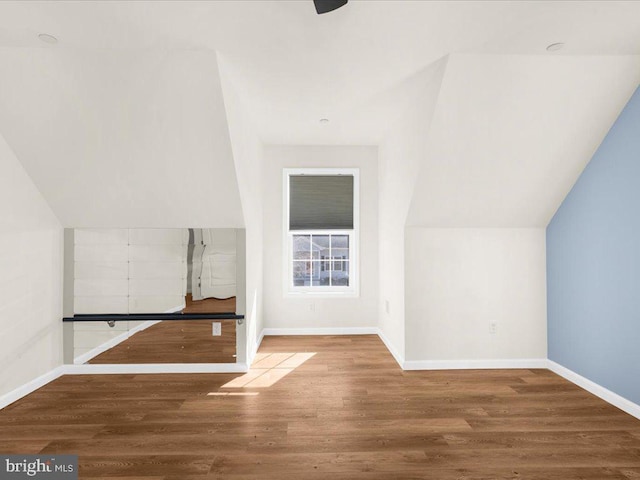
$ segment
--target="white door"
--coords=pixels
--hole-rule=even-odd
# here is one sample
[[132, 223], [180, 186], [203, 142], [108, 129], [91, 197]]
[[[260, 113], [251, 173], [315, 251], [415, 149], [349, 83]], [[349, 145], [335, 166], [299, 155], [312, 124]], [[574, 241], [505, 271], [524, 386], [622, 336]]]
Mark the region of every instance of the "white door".
[[200, 277], [200, 287], [202, 297], [224, 299], [236, 296], [236, 229], [202, 229], [204, 248], [202, 255], [202, 269]]

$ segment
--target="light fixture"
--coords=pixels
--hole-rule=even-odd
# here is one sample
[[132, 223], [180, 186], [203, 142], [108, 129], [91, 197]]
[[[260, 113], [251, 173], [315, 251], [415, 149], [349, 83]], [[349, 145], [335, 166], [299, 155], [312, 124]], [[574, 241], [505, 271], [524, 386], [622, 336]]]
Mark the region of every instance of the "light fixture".
[[44, 33], [40, 33], [38, 36], [39, 39], [44, 42], [50, 44], [54, 44], [58, 43], [58, 39], [54, 36], [49, 34]]
[[326, 124], [329, 123], [329, 119], [327, 118], [322, 118], [318, 121], [322, 124]]
[[318, 14], [324, 14], [330, 12], [339, 8], [347, 4], [349, 0], [314, 0], [315, 9]]
[[560, 50], [564, 47], [565, 44], [562, 42], [557, 42], [559, 43], [554, 43], [547, 46], [546, 49], [547, 51], [552, 52], [556, 52]]

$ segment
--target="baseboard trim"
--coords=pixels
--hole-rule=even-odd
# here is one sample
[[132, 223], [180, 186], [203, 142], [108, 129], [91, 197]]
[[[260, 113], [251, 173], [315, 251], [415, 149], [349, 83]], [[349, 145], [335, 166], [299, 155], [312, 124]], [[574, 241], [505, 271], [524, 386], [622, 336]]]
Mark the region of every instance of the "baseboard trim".
[[0, 397], [0, 409], [2, 409], [27, 395], [44, 386], [54, 380], [65, 374], [65, 365], [54, 368], [53, 370], [52, 370], [1, 396]]
[[267, 328], [263, 329], [262, 336], [286, 336], [293, 335], [297, 336], [314, 335], [378, 335], [378, 327], [328, 327], [326, 328]]
[[479, 359], [477, 360], [433, 360], [411, 361], [405, 361], [403, 365], [403, 370], [449, 370], [472, 369], [544, 369], [548, 368], [547, 359]]
[[[539, 368], [548, 369], [634, 417], [640, 419], [640, 405], [627, 399], [551, 360], [541, 359], [458, 360], [404, 361], [386, 337], [380, 330], [375, 332], [403, 370], [444, 370], [467, 369], [502, 369]], [[234, 364], [139, 364], [117, 365], [61, 365], [0, 397], [0, 409], [2, 409], [63, 375], [94, 374], [148, 374], [171, 373], [246, 373], [250, 367], [242, 362]], [[291, 333], [292, 329], [263, 329], [257, 340], [253, 359], [265, 335], [301, 335], [298, 333]], [[304, 335], [345, 335], [354, 333], [336, 333], [335, 329], [331, 329], [333, 333], [307, 333], [309, 329], [294, 329], [305, 331]], [[358, 334], [365, 334], [361, 328]], [[328, 329], [311, 329], [315, 331]], [[288, 333], [280, 333], [284, 330]], [[366, 329], [368, 334], [370, 329]], [[275, 331], [279, 333], [269, 333]]]
[[249, 366], [245, 363], [197, 364], [167, 364], [99, 364], [69, 365], [65, 366], [64, 374], [74, 375], [91, 374], [155, 374], [178, 373], [246, 373]]
[[377, 334], [381, 340], [394, 358], [401, 368], [404, 369], [405, 361], [403, 357], [397, 351], [393, 345], [382, 331], [379, 328]]
[[640, 405], [633, 402], [592, 381], [573, 371], [549, 359], [547, 368], [562, 377], [593, 394], [605, 401], [631, 415], [640, 420]]

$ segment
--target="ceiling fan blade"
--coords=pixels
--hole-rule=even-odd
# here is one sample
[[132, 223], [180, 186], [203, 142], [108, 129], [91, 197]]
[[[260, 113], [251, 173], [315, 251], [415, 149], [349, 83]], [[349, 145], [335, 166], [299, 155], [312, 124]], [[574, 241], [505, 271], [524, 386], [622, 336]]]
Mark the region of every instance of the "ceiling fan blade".
[[314, 0], [315, 7], [318, 14], [322, 14], [330, 12], [343, 6], [347, 4], [348, 0]]

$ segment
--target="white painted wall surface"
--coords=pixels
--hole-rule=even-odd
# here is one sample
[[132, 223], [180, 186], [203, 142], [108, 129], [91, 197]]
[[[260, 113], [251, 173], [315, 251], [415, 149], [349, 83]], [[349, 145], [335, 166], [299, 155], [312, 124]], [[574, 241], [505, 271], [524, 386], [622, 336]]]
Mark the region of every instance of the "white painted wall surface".
[[62, 365], [62, 265], [63, 231], [60, 223], [4, 139], [0, 134], [0, 396]]
[[[376, 147], [365, 146], [357, 147], [349, 146], [339, 147], [317, 146], [264, 146], [263, 176], [264, 274], [264, 324], [266, 328], [314, 328], [377, 327], [378, 286], [378, 152]], [[306, 296], [298, 298], [285, 297], [283, 290], [283, 168], [360, 168], [360, 229], [359, 272], [360, 294], [357, 298]]]
[[429, 127], [438, 96], [446, 64], [445, 58], [412, 77], [411, 82], [403, 85], [403, 93], [411, 98], [411, 104], [404, 112], [401, 119], [389, 127], [387, 136], [379, 149], [379, 288], [378, 325], [389, 347], [402, 361], [405, 351], [405, 301], [404, 278], [405, 253], [404, 249], [405, 224], [420, 167], [424, 158]]
[[[263, 186], [263, 144], [256, 133], [248, 112], [248, 108], [239, 97], [232, 83], [227, 77], [225, 60], [218, 54], [218, 63], [220, 67], [221, 81], [235, 167], [246, 232], [245, 238], [246, 290], [246, 305], [237, 305], [237, 313], [244, 313], [247, 321], [237, 329], [239, 336], [244, 329], [246, 337], [246, 351], [248, 356], [252, 357], [257, 347], [257, 341], [264, 327], [263, 308]], [[252, 358], [247, 358], [249, 363]], [[238, 295], [238, 300], [242, 297]]]
[[[406, 230], [406, 361], [443, 360], [511, 359], [546, 359], [546, 324], [545, 229], [443, 229], [414, 227]], [[497, 324], [496, 334], [490, 334], [490, 325], [494, 320]]]

